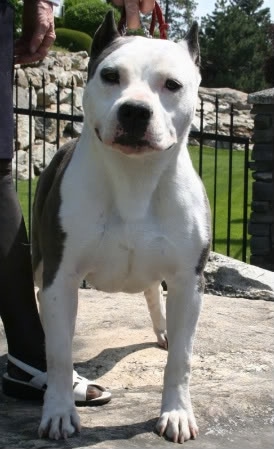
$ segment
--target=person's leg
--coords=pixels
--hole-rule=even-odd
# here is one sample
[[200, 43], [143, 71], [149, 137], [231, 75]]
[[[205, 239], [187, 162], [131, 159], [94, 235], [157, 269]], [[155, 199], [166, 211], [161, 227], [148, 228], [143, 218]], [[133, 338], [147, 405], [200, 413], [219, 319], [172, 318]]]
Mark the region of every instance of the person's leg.
[[45, 371], [46, 369], [44, 342], [44, 336], [35, 300], [28, 239], [21, 210], [16, 193], [12, 177], [13, 133], [14, 128], [13, 121], [13, 105], [12, 98], [13, 84], [12, 80], [13, 70], [13, 11], [6, 1], [1, 0], [0, 5], [0, 108], [0, 313], [4, 326], [7, 338], [9, 354], [28, 364]]
[[9, 354], [28, 364], [46, 372], [46, 367], [44, 345], [44, 335], [40, 321], [35, 299], [31, 265], [29, 244], [21, 209], [19, 205], [12, 178], [11, 161], [5, 160], [0, 160], [0, 277], [0, 313], [4, 326], [7, 338]]

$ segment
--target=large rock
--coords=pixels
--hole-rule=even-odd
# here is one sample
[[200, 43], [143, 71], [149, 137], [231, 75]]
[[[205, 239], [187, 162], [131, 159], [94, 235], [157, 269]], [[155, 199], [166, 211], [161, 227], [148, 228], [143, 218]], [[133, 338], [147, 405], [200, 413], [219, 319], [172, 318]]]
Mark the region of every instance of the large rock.
[[41, 68], [35, 67], [26, 67], [25, 70], [25, 74], [27, 79], [35, 89], [38, 89], [42, 87], [44, 82], [45, 85], [49, 84], [50, 80], [50, 77], [48, 71]]
[[[204, 110], [203, 121], [204, 132], [211, 133], [215, 133], [216, 129], [216, 109], [215, 104], [217, 95], [219, 100], [218, 127], [218, 134], [223, 135], [230, 135], [230, 118], [231, 106], [233, 103], [233, 109], [234, 113], [233, 120], [233, 135], [240, 137], [251, 137], [251, 132], [253, 128], [253, 120], [250, 114], [251, 106], [247, 102], [247, 94], [230, 88], [211, 88], [199, 87], [199, 99], [197, 105], [195, 118], [191, 130], [200, 131], [201, 98], [204, 102], [203, 105]], [[218, 142], [218, 148], [229, 148], [229, 142]], [[204, 140], [206, 145], [214, 147], [216, 141]], [[240, 149], [242, 146], [234, 144], [234, 148]]]
[[[111, 294], [90, 290], [80, 290], [80, 296], [74, 343], [74, 360], [79, 373], [111, 389], [114, 397], [109, 404], [99, 407], [78, 407], [82, 423], [82, 432], [64, 441], [51, 441], [38, 438], [37, 431], [41, 414], [41, 405], [5, 397], [0, 390], [0, 446], [4, 449], [74, 448], [97, 449], [150, 449], [170, 449], [179, 447], [164, 438], [160, 438], [154, 431], [160, 408], [163, 377], [167, 356], [167, 352], [158, 348], [143, 295]], [[266, 301], [251, 301], [247, 299], [205, 296], [203, 307], [195, 340], [191, 384], [191, 393], [193, 405], [200, 431], [197, 440], [187, 442], [185, 447], [191, 449], [248, 449], [273, 449], [273, 332], [274, 304]], [[7, 346], [0, 327], [0, 374], [5, 372]]]
[[18, 180], [22, 180], [26, 181], [31, 177], [33, 180], [35, 176], [34, 173], [33, 166], [31, 163], [29, 167], [29, 155], [27, 151], [19, 150], [15, 153], [14, 159], [13, 157], [12, 163], [13, 177], [17, 177]]
[[215, 99], [213, 100], [212, 97], [215, 98], [217, 95], [220, 100], [223, 100], [229, 104], [233, 103], [237, 109], [242, 108], [247, 110], [251, 110], [251, 105], [248, 104], [247, 101], [248, 94], [234, 89], [228, 88], [215, 88], [199, 87], [199, 96], [204, 97], [208, 100], [206, 101], [215, 101]]
[[[31, 120], [31, 127], [30, 124], [30, 117], [27, 115], [23, 115], [21, 114], [17, 116], [17, 126], [15, 130], [16, 136], [16, 150], [23, 150], [28, 148], [31, 142], [32, 144], [35, 140], [35, 122], [33, 118]], [[30, 88], [24, 88], [19, 86], [13, 93], [13, 105], [24, 109], [29, 110], [30, 104], [32, 108], [35, 109], [37, 105], [37, 96], [34, 87]], [[30, 134], [30, 129], [31, 131], [31, 137]]]
[[223, 296], [248, 298], [274, 301], [274, 273], [239, 261], [235, 259], [211, 252], [210, 257], [205, 269], [206, 291], [213, 294]]
[[47, 142], [44, 143], [41, 139], [40, 141], [37, 140], [35, 145], [33, 146], [32, 153], [32, 157], [33, 171], [37, 177], [50, 162], [54, 156], [57, 150], [55, 145], [51, 144]]
[[48, 107], [52, 105], [50, 104], [56, 104], [57, 102], [57, 86], [56, 84], [51, 82], [44, 87], [46, 88], [40, 88], [37, 93], [37, 103], [38, 107], [42, 108], [43, 107]]

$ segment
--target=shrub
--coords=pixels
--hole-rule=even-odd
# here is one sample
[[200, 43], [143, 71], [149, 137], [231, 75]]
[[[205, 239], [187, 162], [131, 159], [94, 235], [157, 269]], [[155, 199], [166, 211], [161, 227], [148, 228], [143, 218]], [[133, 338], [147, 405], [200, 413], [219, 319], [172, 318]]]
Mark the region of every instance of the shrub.
[[119, 12], [101, 0], [82, 0], [81, 2], [77, 3], [73, 6], [68, 7], [65, 11], [65, 17], [64, 19], [65, 27], [72, 29], [79, 30], [88, 34], [93, 37], [96, 31], [101, 24], [105, 16], [106, 12], [110, 9], [114, 10], [115, 19], [118, 21], [119, 19]]
[[55, 29], [58, 28], [64, 28], [64, 18], [62, 17], [56, 17], [58, 16], [54, 17]]
[[22, 18], [23, 6], [23, 2], [20, 0], [10, 0], [10, 2], [14, 9], [14, 38], [16, 39], [20, 37], [22, 32]]
[[72, 6], [74, 6], [79, 3], [83, 2], [83, 0], [64, 0], [64, 5], [65, 11]]
[[70, 29], [62, 28], [55, 29], [56, 35], [55, 45], [68, 49], [70, 51], [75, 52], [84, 50], [89, 53], [90, 51], [92, 41], [91, 37], [87, 34], [82, 32]]

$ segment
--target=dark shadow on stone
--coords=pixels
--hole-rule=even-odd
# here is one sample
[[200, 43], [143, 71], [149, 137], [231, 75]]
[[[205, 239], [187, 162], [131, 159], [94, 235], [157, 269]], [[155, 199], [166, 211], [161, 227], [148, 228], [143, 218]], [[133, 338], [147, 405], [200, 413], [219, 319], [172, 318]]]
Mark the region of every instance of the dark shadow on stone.
[[[153, 418], [146, 421], [143, 421], [132, 424], [127, 424], [116, 426], [99, 426], [92, 428], [87, 427], [83, 426], [80, 439], [86, 440], [90, 446], [108, 440], [125, 440], [129, 441], [136, 436], [146, 433], [153, 433], [157, 435], [155, 431], [156, 424], [158, 418]], [[78, 441], [78, 445], [75, 440], [76, 445], [70, 444], [70, 447], [80, 447]], [[90, 431], [91, 429], [93, 434], [91, 442], [90, 435]], [[71, 439], [69, 442], [72, 443]]]
[[162, 350], [156, 343], [141, 343], [139, 344], [135, 344], [122, 347], [111, 348], [107, 348], [102, 351], [95, 357], [89, 360], [83, 362], [79, 362], [74, 364], [75, 369], [78, 370], [79, 368], [79, 374], [83, 375], [89, 378], [95, 379], [102, 376], [106, 373], [110, 371], [115, 365], [128, 355], [133, 353], [139, 351], [149, 348], [156, 347]]
[[230, 267], [219, 267], [216, 271], [208, 273], [206, 269], [204, 274], [206, 283], [206, 287], [205, 289], [207, 293], [214, 293], [218, 295], [222, 294], [235, 297], [239, 296], [247, 298], [251, 298], [255, 299], [256, 297], [254, 290], [262, 291], [263, 290], [272, 291], [270, 286], [259, 281], [248, 277], [242, 276], [237, 269]]

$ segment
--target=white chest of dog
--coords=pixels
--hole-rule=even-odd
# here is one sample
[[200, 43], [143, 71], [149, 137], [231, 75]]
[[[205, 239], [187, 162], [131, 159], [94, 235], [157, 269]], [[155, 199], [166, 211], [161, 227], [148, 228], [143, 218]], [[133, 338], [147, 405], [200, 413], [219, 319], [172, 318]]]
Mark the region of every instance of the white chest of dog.
[[[193, 26], [185, 40], [178, 44], [172, 42], [135, 37], [120, 38], [110, 12], [93, 40], [88, 82], [84, 95], [85, 122], [82, 135], [78, 142], [73, 141], [58, 151], [52, 162], [41, 176], [37, 190], [34, 206], [33, 237], [33, 262], [36, 281], [40, 290], [41, 314], [46, 337], [48, 377], [40, 434], [56, 438], [70, 435], [79, 428], [79, 418], [74, 404], [72, 388], [72, 344], [77, 308], [77, 292], [80, 281], [85, 277], [97, 290], [135, 292], [144, 291], [159, 344], [166, 347], [166, 331], [168, 340], [168, 358], [165, 374], [161, 413], [157, 426], [158, 432], [175, 441], [182, 442], [197, 435], [198, 430], [192, 408], [189, 390], [190, 365], [194, 335], [200, 309], [203, 290], [203, 271], [210, 244], [210, 230], [208, 203], [202, 184], [192, 166], [186, 145], [195, 109], [200, 78], [198, 65], [199, 53], [197, 38], [197, 25]], [[161, 287], [162, 280], [167, 281], [168, 289], [166, 319]]]

